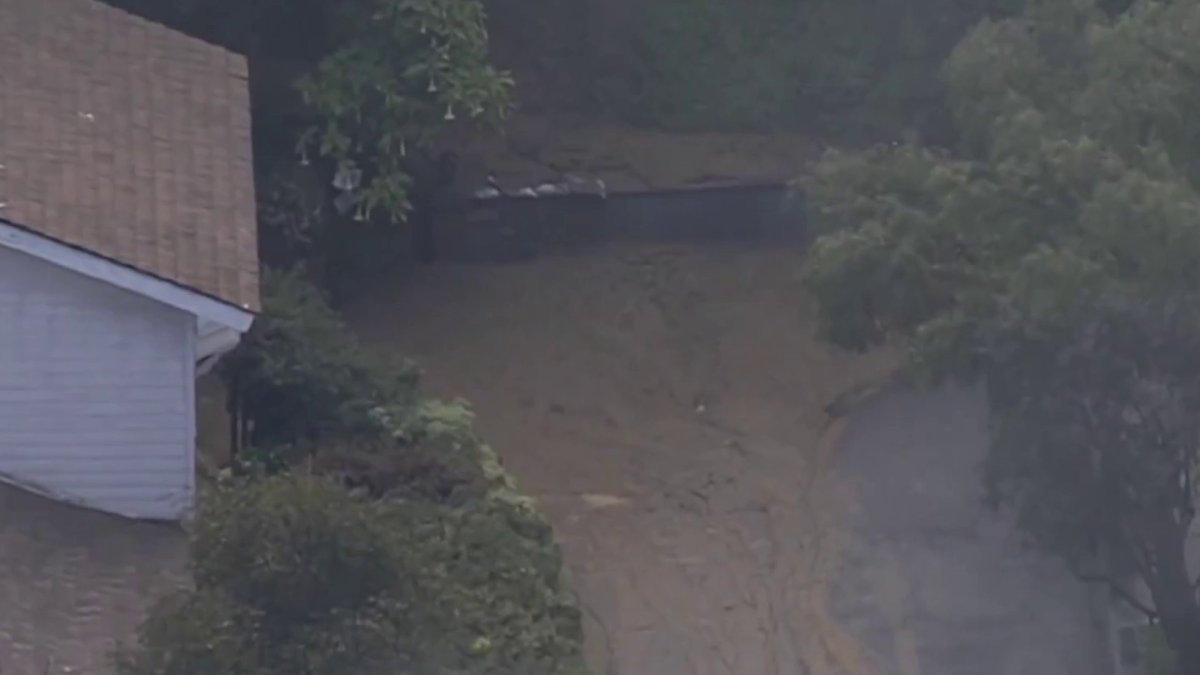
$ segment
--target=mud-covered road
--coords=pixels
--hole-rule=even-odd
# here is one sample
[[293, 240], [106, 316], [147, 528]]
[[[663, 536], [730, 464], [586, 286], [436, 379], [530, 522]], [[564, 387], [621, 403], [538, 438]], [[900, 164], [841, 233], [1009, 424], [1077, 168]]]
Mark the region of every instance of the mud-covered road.
[[555, 525], [587, 619], [589, 657], [598, 675], [1096, 675], [1099, 646], [1080, 590], [1052, 566], [1023, 554], [1009, 529], [982, 511], [974, 468], [984, 443], [980, 402], [924, 395], [875, 403], [848, 421], [828, 420], [823, 407], [843, 392], [879, 379], [890, 368], [888, 356], [834, 354], [813, 338], [814, 322], [800, 290], [800, 253], [737, 248], [626, 247], [508, 267], [433, 266], [376, 286], [349, 315], [371, 345], [420, 359], [434, 392], [472, 400], [483, 432]]

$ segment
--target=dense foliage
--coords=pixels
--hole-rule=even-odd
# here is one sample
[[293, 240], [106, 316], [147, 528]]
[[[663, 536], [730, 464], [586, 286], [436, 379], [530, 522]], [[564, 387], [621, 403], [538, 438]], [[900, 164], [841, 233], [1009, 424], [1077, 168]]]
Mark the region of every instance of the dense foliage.
[[[1014, 508], [1034, 542], [1058, 554], [1085, 578], [1105, 581], [1161, 622], [1166, 641], [1180, 655], [1184, 672], [1200, 672], [1200, 608], [1185, 545], [1196, 512], [1200, 425], [1194, 412], [1200, 404], [1200, 149], [1200, 1], [1142, 2], [1114, 16], [1086, 1], [1037, 0], [1019, 18], [981, 24], [958, 45], [945, 67], [946, 82], [963, 141], [956, 154], [908, 146], [826, 158], [809, 184], [823, 234], [815, 247], [809, 281], [823, 308], [829, 337], [851, 348], [900, 339], [910, 346], [914, 371], [935, 378], [983, 379], [994, 410], [995, 438], [988, 464], [989, 486], [996, 501]], [[1128, 576], [1145, 583], [1153, 602], [1142, 603], [1128, 591]]]
[[1011, 13], [1021, 5], [1015, 0], [932, 0], [904, 3], [857, 0], [660, 0], [640, 4], [625, 58], [612, 65], [621, 75], [602, 80], [597, 95], [608, 108], [633, 121], [675, 130], [710, 130], [802, 128], [832, 134], [895, 134], [909, 126], [936, 126], [940, 98], [939, 65], [965, 30], [985, 16]]
[[383, 505], [356, 500], [333, 482], [297, 475], [223, 490], [204, 502], [191, 547], [195, 589], [163, 600], [143, 629], [140, 646], [117, 657], [121, 675], [225, 675], [389, 673], [408, 664], [419, 645], [421, 624], [409, 617], [419, 591], [402, 537]]
[[483, 6], [476, 0], [375, 0], [371, 6], [350, 13], [343, 46], [323, 58], [314, 71], [299, 83], [305, 102], [316, 112], [316, 123], [301, 136], [300, 149], [334, 159], [338, 171], [353, 178], [344, 184], [358, 195], [358, 218], [367, 217], [379, 206], [393, 219], [403, 219], [410, 209], [415, 167], [411, 155], [426, 151], [436, 140], [439, 132], [459, 117], [498, 126], [508, 112], [511, 79], [490, 65], [487, 51], [488, 39]]
[[[561, 565], [547, 528], [522, 500], [512, 498], [502, 479], [491, 477], [487, 494], [456, 507], [416, 496], [379, 498], [351, 492], [327, 478], [292, 472], [254, 481], [236, 480], [217, 488], [205, 499], [191, 544], [195, 588], [163, 600], [148, 619], [137, 645], [118, 654], [121, 675], [268, 675], [421, 672], [436, 673], [570, 675], [581, 673], [579, 614], [561, 588]], [[419, 486], [419, 475], [406, 478]]]
[[264, 287], [264, 310], [251, 333], [223, 367], [256, 444], [242, 451], [240, 464], [204, 496], [191, 545], [195, 589], [166, 600], [147, 622], [138, 645], [122, 654], [122, 675], [277, 674], [411, 671], [428, 673], [570, 675], [582, 672], [580, 616], [565, 585], [561, 558], [547, 523], [519, 493], [494, 454], [473, 432], [471, 411], [462, 403], [423, 399], [412, 366], [382, 362], [363, 349], [315, 290], [296, 274], [267, 276]]
[[[595, 113], [599, 109], [629, 122], [676, 130], [803, 128], [827, 133], [888, 134], [915, 124], [938, 127], [939, 64], [963, 33], [983, 17], [1012, 15], [1024, 0], [919, 0], [907, 3], [870, 0], [532, 0], [517, 4], [493, 0], [294, 0], [111, 0], [250, 55], [262, 95], [256, 103], [261, 155], [288, 154], [301, 132], [338, 159], [362, 165], [367, 204], [402, 213], [408, 172], [399, 170], [401, 140], [427, 139], [446, 126], [446, 112], [458, 119], [474, 116], [489, 124], [504, 116], [513, 82], [486, 62], [489, 43], [482, 12], [501, 43], [495, 52], [527, 71], [538, 70], [535, 84], [522, 90], [522, 104]], [[304, 76], [311, 106], [284, 94], [296, 78]]]
[[511, 109], [511, 77], [490, 65], [484, 5], [476, 0], [110, 0], [120, 6], [245, 54], [250, 62], [256, 168], [260, 214], [260, 250], [268, 263], [285, 268], [305, 260], [329, 282], [342, 270], [356, 267], [364, 251], [378, 250], [380, 241], [394, 241], [398, 232], [393, 222], [407, 219], [421, 196], [439, 190], [451, 175], [435, 159], [441, 135], [454, 125], [497, 126]]
[[382, 430], [374, 411], [383, 406], [415, 406], [418, 396], [419, 375], [414, 365], [406, 362], [388, 363], [365, 351], [340, 317], [330, 308], [323, 294], [297, 272], [281, 273], [268, 271], [263, 277], [264, 309], [237, 349], [223, 359], [219, 367], [238, 417], [246, 429], [246, 442], [253, 448], [272, 448], [337, 439], [353, 439], [377, 436]]

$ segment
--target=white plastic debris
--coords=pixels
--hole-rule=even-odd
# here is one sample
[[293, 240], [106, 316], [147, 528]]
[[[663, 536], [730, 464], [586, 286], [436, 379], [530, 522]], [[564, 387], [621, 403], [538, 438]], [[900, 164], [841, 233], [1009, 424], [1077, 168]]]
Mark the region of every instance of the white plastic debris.
[[351, 191], [356, 189], [360, 186], [361, 182], [362, 171], [349, 165], [340, 166], [334, 175], [332, 183], [335, 188], [344, 191]]
[[540, 196], [565, 195], [571, 193], [569, 186], [559, 183], [542, 183], [534, 188], [534, 192]]

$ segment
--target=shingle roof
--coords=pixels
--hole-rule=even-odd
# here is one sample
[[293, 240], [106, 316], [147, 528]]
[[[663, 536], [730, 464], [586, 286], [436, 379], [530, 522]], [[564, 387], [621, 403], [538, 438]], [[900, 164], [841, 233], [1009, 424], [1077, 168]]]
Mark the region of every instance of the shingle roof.
[[247, 66], [243, 57], [92, 0], [0, 0], [0, 204], [0, 219], [244, 308], [258, 309], [258, 270]]

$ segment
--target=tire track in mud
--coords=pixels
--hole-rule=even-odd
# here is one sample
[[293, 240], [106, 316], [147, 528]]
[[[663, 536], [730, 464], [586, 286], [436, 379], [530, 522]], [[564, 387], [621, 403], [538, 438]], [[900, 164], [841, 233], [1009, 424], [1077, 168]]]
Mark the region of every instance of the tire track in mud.
[[515, 268], [429, 268], [403, 286], [381, 287], [350, 316], [369, 342], [419, 358], [435, 392], [469, 398], [477, 408], [481, 429], [554, 524], [586, 615], [595, 671], [607, 675], [876, 675], [872, 655], [843, 631], [826, 606], [845, 540], [838, 487], [829, 484], [829, 465], [845, 425], [827, 418], [823, 408], [836, 397], [887, 370], [891, 360], [879, 355], [857, 358], [829, 352], [812, 337], [814, 324], [800, 294], [800, 257], [797, 252], [720, 248], [643, 247], [610, 250], [576, 258], [542, 260]]

